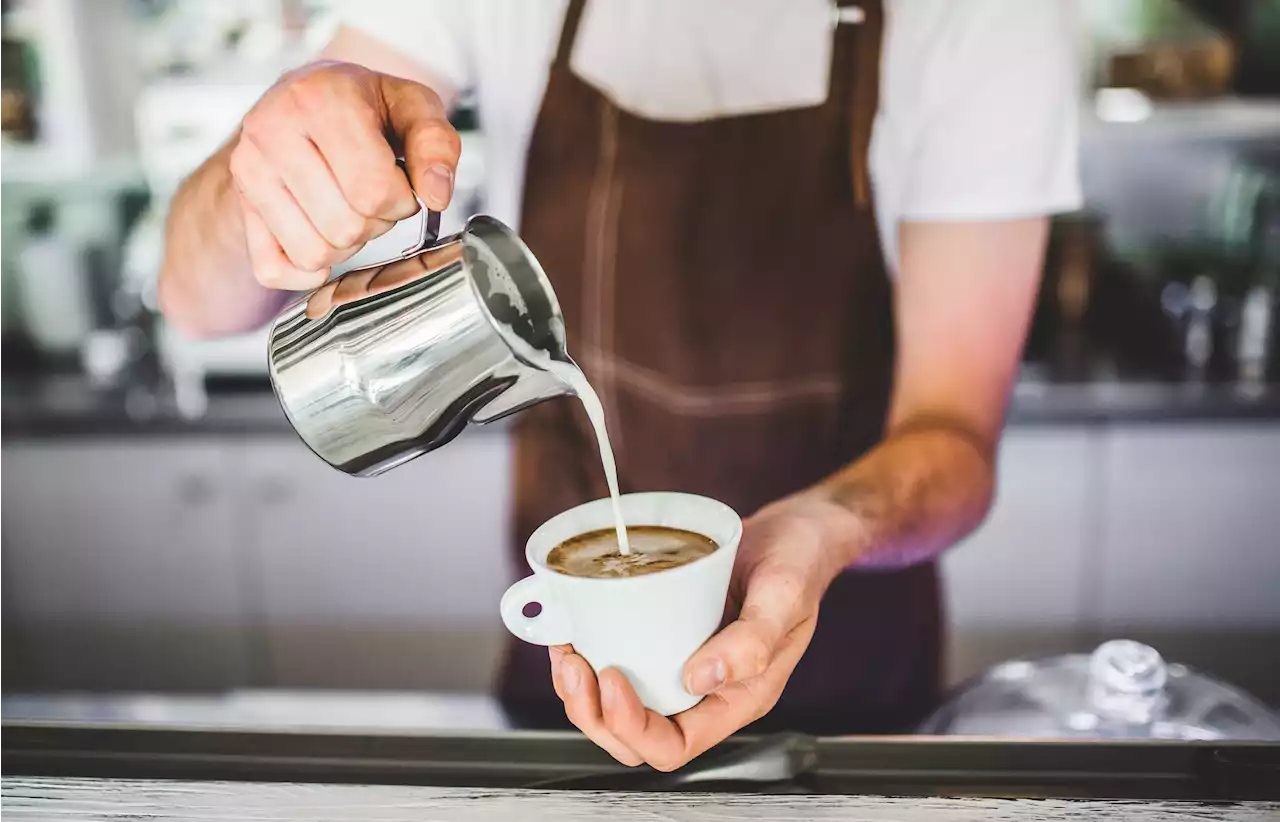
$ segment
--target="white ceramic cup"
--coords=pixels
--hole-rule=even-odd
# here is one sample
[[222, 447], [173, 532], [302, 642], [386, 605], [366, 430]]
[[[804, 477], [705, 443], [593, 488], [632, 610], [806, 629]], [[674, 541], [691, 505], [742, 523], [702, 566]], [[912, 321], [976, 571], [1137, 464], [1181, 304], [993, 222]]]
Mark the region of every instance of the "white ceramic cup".
[[[713, 539], [720, 548], [710, 554], [676, 568], [639, 576], [603, 579], [574, 577], [551, 570], [544, 562], [552, 549], [566, 540], [593, 530], [615, 527], [609, 499], [594, 500], [553, 517], [530, 535], [525, 556], [534, 573], [510, 587], [501, 598], [500, 610], [505, 626], [520, 639], [539, 645], [572, 644], [596, 672], [615, 667], [626, 676], [645, 706], [666, 717], [690, 708], [702, 699], [687, 692], [682, 683], [683, 666], [692, 654], [718, 629], [723, 614], [731, 573], [742, 531], [742, 520], [730, 507], [712, 499], [684, 493], [654, 492], [623, 495], [620, 503], [627, 526], [666, 526], [695, 532]], [[527, 618], [523, 613], [530, 602], [542, 605], [539, 615]]]

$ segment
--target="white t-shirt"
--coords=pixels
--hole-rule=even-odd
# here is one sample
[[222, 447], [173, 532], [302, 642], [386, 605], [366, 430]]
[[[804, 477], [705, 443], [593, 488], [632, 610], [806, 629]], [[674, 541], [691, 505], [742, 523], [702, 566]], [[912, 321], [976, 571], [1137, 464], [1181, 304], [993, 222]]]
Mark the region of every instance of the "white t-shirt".
[[[899, 221], [991, 220], [1050, 214], [1080, 207], [1077, 153], [1077, 68], [1074, 3], [1070, 0], [886, 0], [879, 108], [872, 136], [870, 166], [884, 251], [893, 264]], [[587, 4], [570, 61], [571, 70], [630, 112], [652, 119], [686, 121], [814, 105], [826, 98], [834, 17], [831, 0], [611, 0]], [[561, 30], [567, 0], [347, 0], [340, 10], [342, 22], [377, 38], [455, 86], [475, 93], [487, 152], [487, 210], [501, 219], [518, 226], [526, 151]], [[845, 25], [856, 25], [856, 13], [845, 15]]]

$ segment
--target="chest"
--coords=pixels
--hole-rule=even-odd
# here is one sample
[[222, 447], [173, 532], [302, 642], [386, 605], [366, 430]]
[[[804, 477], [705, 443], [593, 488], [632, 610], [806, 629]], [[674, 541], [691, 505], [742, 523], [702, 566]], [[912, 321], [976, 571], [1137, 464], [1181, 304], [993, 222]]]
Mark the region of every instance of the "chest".
[[[619, 0], [609, 3], [586, 2], [569, 61], [572, 72], [630, 114], [660, 121], [687, 122], [815, 106], [827, 99], [832, 72], [833, 44], [838, 25], [864, 25], [862, 10], [855, 6], [840, 12], [833, 0], [708, 0], [693, 4], [677, 0]], [[511, 125], [529, 120], [539, 108], [561, 33], [568, 0], [526, 3], [503, 0], [494, 4], [493, 14], [475, 15], [469, 35], [482, 111], [490, 125]], [[485, 22], [501, 18], [502, 26]]]

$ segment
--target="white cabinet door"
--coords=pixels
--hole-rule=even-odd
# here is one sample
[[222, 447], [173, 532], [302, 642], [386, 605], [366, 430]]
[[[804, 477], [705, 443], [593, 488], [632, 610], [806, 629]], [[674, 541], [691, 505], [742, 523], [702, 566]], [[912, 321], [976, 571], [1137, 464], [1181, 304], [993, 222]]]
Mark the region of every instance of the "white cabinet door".
[[4, 447], [3, 564], [6, 622], [4, 640], [18, 643], [17, 670], [6, 672], [6, 685], [45, 688], [118, 688], [141, 689], [212, 688], [243, 684], [248, 678], [247, 641], [239, 585], [243, 569], [230, 497], [226, 494], [227, 450], [218, 443], [193, 444], [186, 440], [101, 440], [37, 441]]
[[487, 687], [503, 633], [498, 616], [498, 599], [511, 579], [508, 536], [510, 470], [509, 441], [501, 432], [469, 431], [450, 444], [375, 478], [353, 478], [328, 467], [294, 437], [250, 439], [243, 445], [249, 470], [245, 491], [251, 503], [271, 684], [295, 686], [467, 689]]
[[949, 679], [955, 682], [1009, 657], [1071, 649], [1078, 643], [1084, 590], [1091, 584], [1091, 542], [1096, 526], [1090, 506], [1094, 504], [1098, 457], [1097, 434], [1089, 427], [1026, 427], [1007, 430], [999, 453], [997, 497], [987, 521], [968, 539], [948, 552], [943, 561], [950, 626]]
[[1280, 643], [1280, 424], [1193, 424], [1168, 424], [1115, 427], [1106, 449], [1110, 485], [1105, 501], [1101, 579], [1091, 617], [1095, 640], [1125, 636], [1151, 644], [1169, 659], [1206, 669], [1274, 704], [1280, 704], [1280, 671], [1275, 664]]
[[1104, 570], [1095, 619], [1102, 628], [1153, 627], [1172, 629], [1280, 629], [1280, 425], [1209, 425], [1173, 424], [1117, 427], [1111, 432], [1106, 449], [1110, 491], [1105, 500], [1104, 539]]

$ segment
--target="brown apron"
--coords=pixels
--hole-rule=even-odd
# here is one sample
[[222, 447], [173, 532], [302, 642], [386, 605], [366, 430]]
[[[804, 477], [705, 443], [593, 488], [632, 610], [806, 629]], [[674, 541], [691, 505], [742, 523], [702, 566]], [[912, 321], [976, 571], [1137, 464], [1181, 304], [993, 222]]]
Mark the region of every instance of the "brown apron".
[[[721, 499], [743, 515], [820, 480], [881, 440], [893, 366], [892, 292], [879, 245], [865, 162], [877, 97], [882, 13], [878, 2], [865, 3], [866, 22], [836, 29], [828, 100], [815, 107], [689, 123], [648, 121], [621, 110], [570, 70], [569, 57], [584, 3], [572, 0], [528, 151], [521, 234], [549, 274], [564, 310], [570, 350], [604, 401], [624, 492], [647, 490], [689, 491]], [[848, 571], [836, 579], [823, 600], [815, 636], [776, 708], [752, 730], [783, 728], [819, 733], [882, 732], [906, 729], [934, 703], [939, 685], [940, 620], [937, 571], [931, 564], [894, 572]], [[578, 402], [555, 401], [528, 410], [516, 422], [516, 515], [512, 557], [524, 575], [523, 543], [535, 527], [558, 512], [607, 494], [596, 446]], [[527, 727], [561, 727], [568, 724], [552, 688], [546, 649], [513, 641], [507, 652], [497, 691], [513, 721]]]

